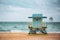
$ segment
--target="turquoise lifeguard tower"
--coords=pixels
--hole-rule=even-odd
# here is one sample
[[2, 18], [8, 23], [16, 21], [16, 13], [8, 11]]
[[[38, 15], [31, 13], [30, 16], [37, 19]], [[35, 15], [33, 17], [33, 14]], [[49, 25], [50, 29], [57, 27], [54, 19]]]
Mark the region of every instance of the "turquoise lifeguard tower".
[[32, 21], [34, 22], [30, 23], [29, 28], [30, 29], [29, 34], [33, 34], [31, 33], [36, 34], [37, 31], [39, 31], [45, 34], [47, 34], [46, 30], [45, 30], [47, 27], [46, 23], [43, 23], [43, 18], [47, 18], [48, 17], [43, 17], [43, 15], [41, 14], [33, 14], [32, 17], [28, 17], [28, 18], [32, 18], [34, 20]]

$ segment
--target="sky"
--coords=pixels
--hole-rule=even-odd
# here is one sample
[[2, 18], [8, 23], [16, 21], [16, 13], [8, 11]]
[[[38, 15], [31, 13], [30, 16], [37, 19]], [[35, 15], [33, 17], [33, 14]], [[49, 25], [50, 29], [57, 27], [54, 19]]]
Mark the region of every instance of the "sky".
[[50, 22], [49, 18], [52, 17], [53, 17], [53, 22], [60, 22], [60, 0], [0, 0], [0, 22], [11, 22], [9, 21], [14, 22], [31, 22], [33, 20], [28, 18], [30, 16], [32, 16], [32, 14], [43, 14], [43, 16], [47, 16], [47, 19], [43, 19], [45, 20], [43, 21]]

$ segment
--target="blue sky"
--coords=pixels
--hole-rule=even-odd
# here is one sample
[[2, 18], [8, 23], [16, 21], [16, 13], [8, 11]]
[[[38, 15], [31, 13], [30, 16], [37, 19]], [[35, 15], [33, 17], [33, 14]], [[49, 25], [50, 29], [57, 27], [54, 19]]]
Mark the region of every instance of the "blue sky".
[[46, 21], [50, 21], [49, 18], [52, 17], [53, 17], [54, 20], [52, 21], [56, 22], [60, 22], [60, 17], [59, 19], [60, 15], [60, 0], [0, 0], [0, 21], [14, 21], [18, 22], [16, 21], [21, 22], [27, 21], [25, 22], [33, 21], [27, 17], [32, 16], [32, 14], [37, 14], [35, 13], [40, 14], [40, 13], [43, 14], [43, 16], [47, 16], [47, 19], [43, 20]]

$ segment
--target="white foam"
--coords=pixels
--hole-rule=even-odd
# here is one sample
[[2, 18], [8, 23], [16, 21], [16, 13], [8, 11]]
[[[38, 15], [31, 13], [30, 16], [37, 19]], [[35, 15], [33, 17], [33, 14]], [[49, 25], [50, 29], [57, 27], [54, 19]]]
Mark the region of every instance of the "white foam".
[[[0, 32], [1, 33], [15, 33], [13, 32], [17, 33], [21, 32], [22, 33], [29, 33], [29, 29], [28, 31], [26, 30], [10, 30], [12, 31], [4, 32]], [[54, 32], [46, 32], [49, 33], [60, 33], [60, 32], [56, 32], [58, 31]]]
[[46, 32], [49, 33], [60, 33], [60, 32]]
[[17, 32], [28, 33], [28, 31], [20, 30], [12, 30], [9, 32]]

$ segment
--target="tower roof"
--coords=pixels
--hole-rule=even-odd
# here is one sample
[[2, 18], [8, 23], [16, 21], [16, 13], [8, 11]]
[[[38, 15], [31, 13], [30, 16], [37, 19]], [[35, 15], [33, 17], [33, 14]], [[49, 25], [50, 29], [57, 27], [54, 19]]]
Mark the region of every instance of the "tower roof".
[[27, 17], [30, 18], [37, 18], [35, 17], [40, 18], [46, 18], [48, 17], [43, 17], [43, 15], [41, 14], [33, 14], [32, 17]]

